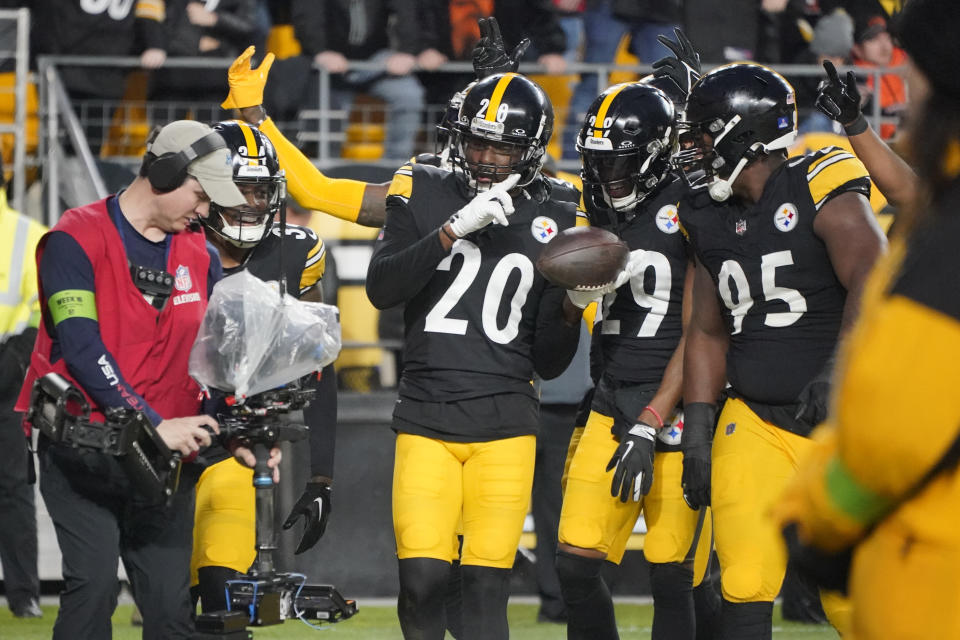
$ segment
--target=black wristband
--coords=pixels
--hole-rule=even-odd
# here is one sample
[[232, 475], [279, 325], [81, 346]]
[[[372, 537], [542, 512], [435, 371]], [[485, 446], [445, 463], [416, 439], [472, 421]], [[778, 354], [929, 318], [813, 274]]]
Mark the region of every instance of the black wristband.
[[854, 121], [847, 125], [844, 125], [844, 130], [847, 136], [853, 136], [861, 134], [867, 130], [868, 126], [868, 123], [862, 112]]
[[704, 402], [695, 402], [684, 405], [684, 430], [681, 442], [686, 442], [688, 446], [703, 443], [709, 443], [712, 439], [716, 421], [716, 405]]

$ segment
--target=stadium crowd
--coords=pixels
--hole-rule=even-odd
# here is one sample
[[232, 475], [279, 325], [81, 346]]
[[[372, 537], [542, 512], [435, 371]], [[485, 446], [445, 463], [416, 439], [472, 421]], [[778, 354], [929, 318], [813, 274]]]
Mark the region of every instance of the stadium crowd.
[[[397, 335], [395, 382], [380, 373], [387, 360], [344, 357], [303, 383], [317, 393], [306, 409], [310, 476], [282, 526], [300, 530], [298, 555], [320, 543], [332, 515], [338, 391], [395, 386], [392, 509], [399, 583], [397, 623], [406, 639], [507, 639], [510, 580], [528, 511], [536, 519], [540, 622], [561, 624], [571, 640], [619, 639], [613, 596], [628, 542], [643, 517], [655, 640], [772, 639], [774, 600], [782, 596], [784, 616], [831, 624], [844, 639], [960, 637], [955, 605], [960, 555], [954, 521], [960, 441], [956, 393], [960, 311], [953, 230], [960, 166], [960, 48], [939, 34], [960, 26], [960, 7], [949, 0], [516, 1], [236, 0], [38, 0], [0, 4], [33, 9], [30, 54], [139, 56], [142, 71], [62, 66], [69, 97], [83, 104], [86, 137], [94, 154], [109, 161], [113, 105], [139, 85], [148, 104], [177, 103], [137, 152], [136, 175], [106, 198], [72, 206], [48, 229], [0, 201], [0, 383], [0, 551], [8, 606], [17, 618], [41, 617], [33, 483], [38, 481], [64, 559], [54, 638], [111, 638], [118, 560], [124, 564], [147, 638], [191, 638], [196, 617], [230, 607], [229, 585], [255, 568], [261, 513], [255, 513], [255, 473], [282, 478], [279, 449], [255, 457], [248, 442], [220, 436], [227, 404], [187, 375], [190, 348], [216, 284], [243, 271], [286, 288], [304, 304], [348, 300], [323, 284], [337, 274], [322, 233], [334, 218], [376, 232], [359, 302], [341, 309], [344, 328], [380, 316], [380, 335]], [[37, 380], [52, 372], [76, 386], [97, 420], [108, 420], [110, 407], [132, 407], [183, 461], [179, 488], [166, 503], [146, 499], [111, 455], [65, 445], [24, 418]], [[319, 109], [316, 68], [331, 73], [330, 106], [348, 113], [366, 99], [385, 104], [378, 160], [391, 171], [378, 181], [341, 178], [315, 163], [308, 113]], [[613, 271], [589, 262], [566, 281], [543, 260], [555, 239], [599, 238], [606, 232], [625, 255]], [[571, 62], [648, 64], [654, 72], [600, 87], [597, 74], [566, 75]], [[229, 69], [164, 67], [177, 57], [232, 58]], [[777, 73], [779, 63], [821, 66], [817, 77]], [[197, 122], [196, 104], [223, 99], [208, 124]], [[472, 61], [474, 74], [437, 73], [449, 61]], [[357, 140], [345, 129], [334, 151], [347, 160]], [[556, 171], [557, 161], [577, 164], [577, 174]], [[146, 272], [176, 289], [147, 285]]]

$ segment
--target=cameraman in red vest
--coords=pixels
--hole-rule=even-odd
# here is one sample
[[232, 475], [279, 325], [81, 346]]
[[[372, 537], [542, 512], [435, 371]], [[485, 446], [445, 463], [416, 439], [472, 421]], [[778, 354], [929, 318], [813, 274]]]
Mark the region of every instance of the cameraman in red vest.
[[[58, 373], [84, 392], [93, 420], [103, 420], [105, 408], [124, 407], [143, 411], [167, 446], [189, 462], [218, 429], [215, 419], [201, 414], [198, 385], [188, 376], [188, 358], [214, 283], [223, 275], [219, 258], [193, 220], [207, 215], [211, 201], [228, 208], [245, 205], [247, 200], [234, 183], [230, 153], [221, 135], [199, 122], [177, 121], [163, 127], [148, 145], [139, 174], [126, 190], [85, 206], [68, 210], [38, 245], [37, 258], [42, 322], [16, 410], [27, 410], [33, 381], [49, 373]], [[94, 450], [54, 444], [41, 433], [38, 444], [41, 492], [55, 526], [62, 555], [65, 584], [53, 638], [111, 639], [111, 617], [117, 602], [117, 559], [122, 559], [144, 621], [143, 639], [189, 638], [193, 630], [188, 581], [194, 510], [194, 485], [199, 472], [196, 464], [183, 464], [179, 488], [168, 506], [151, 502], [135, 491], [116, 458]]]

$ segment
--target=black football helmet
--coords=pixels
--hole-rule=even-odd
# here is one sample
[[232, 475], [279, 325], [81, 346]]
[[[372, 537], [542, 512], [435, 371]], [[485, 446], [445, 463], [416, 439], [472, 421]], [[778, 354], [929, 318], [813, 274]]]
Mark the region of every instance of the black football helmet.
[[453, 137], [453, 129], [459, 118], [460, 107], [462, 106], [465, 95], [473, 86], [477, 82], [473, 81], [461, 90], [454, 93], [448, 102], [440, 122], [436, 126], [436, 138], [435, 153], [444, 160], [447, 160], [449, 155], [449, 147]]
[[652, 74], [650, 74], [637, 81], [641, 84], [654, 87], [660, 90], [666, 95], [673, 105], [676, 119], [682, 121], [686, 108], [686, 95], [680, 88], [671, 78], [664, 76], [658, 77]]
[[[552, 132], [554, 119], [553, 108], [546, 94], [536, 83], [517, 73], [495, 74], [478, 81], [466, 93], [453, 129], [450, 157], [454, 171], [472, 192], [483, 190], [514, 173], [522, 175], [517, 186], [526, 186], [538, 178]], [[506, 164], [489, 164], [469, 159], [467, 153], [468, 147], [483, 148], [494, 146], [501, 154], [513, 156]]]
[[788, 149], [797, 139], [797, 111], [794, 89], [780, 74], [761, 65], [749, 63], [734, 63], [716, 68], [703, 76], [691, 89], [687, 105], [685, 122], [681, 124], [680, 152], [675, 155], [675, 164], [684, 170], [694, 188], [707, 186], [713, 200], [724, 201], [731, 195], [733, 183], [749, 162], [772, 151]]
[[286, 196], [286, 182], [275, 149], [269, 139], [256, 128], [242, 121], [223, 121], [212, 128], [223, 137], [231, 153], [234, 182], [247, 198], [248, 205], [235, 208], [225, 208], [211, 202], [208, 216], [201, 221], [209, 229], [235, 246], [247, 248], [255, 246], [265, 238]]
[[675, 148], [676, 132], [673, 104], [665, 94], [657, 88], [641, 83], [625, 83], [610, 87], [596, 98], [587, 111], [584, 123], [578, 136], [576, 146], [582, 161], [583, 195], [594, 199], [595, 206], [622, 211], [630, 211], [662, 182], [670, 170], [670, 157]]

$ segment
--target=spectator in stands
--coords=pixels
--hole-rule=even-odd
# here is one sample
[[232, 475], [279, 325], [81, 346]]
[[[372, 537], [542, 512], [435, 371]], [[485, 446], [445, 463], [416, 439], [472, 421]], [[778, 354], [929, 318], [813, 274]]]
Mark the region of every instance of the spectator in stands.
[[[551, 74], [560, 74], [566, 71], [565, 53], [567, 49], [566, 36], [548, 0], [471, 0], [463, 1], [441, 0], [415, 0], [418, 7], [418, 18], [424, 43], [452, 61], [468, 61], [472, 59], [474, 46], [480, 39], [478, 20], [484, 17], [496, 17], [508, 50], [520, 43], [524, 37], [529, 37], [532, 43], [522, 61], [539, 63]], [[428, 104], [444, 105], [456, 92], [476, 78], [471, 74], [442, 73], [438, 74], [420, 74], [426, 88]]]
[[[878, 12], [855, 16], [855, 43], [852, 49], [855, 65], [871, 71], [879, 67], [888, 68], [904, 66], [906, 59], [906, 53], [894, 44], [888, 31], [886, 18]], [[866, 107], [867, 113], [871, 113], [872, 101], [879, 98], [881, 115], [885, 117], [899, 118], [906, 105], [906, 92], [903, 78], [898, 73], [885, 73], [880, 75], [880, 87], [879, 92], [875, 86], [876, 76], [872, 74], [866, 78], [866, 89], [864, 93], [871, 102]], [[881, 138], [890, 139], [896, 131], [897, 125], [891, 122], [885, 122], [880, 127]]]
[[705, 69], [723, 63], [758, 59], [757, 53], [764, 21], [786, 9], [787, 0], [727, 0], [723, 3], [712, 0], [685, 0], [684, 15], [687, 35], [700, 53]]
[[586, 0], [552, 0], [552, 6], [558, 21], [566, 37], [566, 46], [564, 57], [567, 63], [572, 63], [578, 61], [583, 40], [583, 15], [586, 5]]
[[[255, 0], [166, 0], [166, 13], [163, 25], [163, 47], [168, 57], [192, 57], [231, 58], [237, 56], [251, 41], [257, 29], [257, 9]], [[151, 101], [177, 102], [172, 110], [160, 118], [165, 121], [186, 118], [191, 115], [195, 118], [202, 117], [191, 110], [191, 104], [218, 103], [227, 88], [222, 67], [158, 69], [152, 73], [149, 94]], [[212, 113], [213, 119], [217, 119], [218, 113]]]
[[[423, 87], [412, 73], [418, 64], [417, 55], [423, 51], [418, 34], [419, 17], [415, 0], [291, 0], [291, 19], [304, 53], [312, 59], [314, 64], [334, 75], [331, 84], [333, 109], [349, 109], [354, 93], [359, 91], [371, 94], [387, 102], [385, 159], [404, 161], [412, 157], [424, 102]], [[368, 71], [350, 70], [350, 60], [361, 60], [385, 64], [385, 70]], [[395, 19], [398, 28], [391, 33], [388, 23]], [[311, 87], [308, 95], [311, 100], [318, 92]]]
[[[820, 17], [813, 30], [813, 37], [808, 46], [789, 62], [800, 64], [822, 65], [825, 60], [829, 60], [836, 66], [842, 66], [848, 63], [853, 45], [854, 24], [852, 18], [842, 9], [836, 9], [833, 13]], [[838, 132], [833, 121], [814, 108], [820, 76], [800, 76], [790, 79], [797, 92], [797, 104], [801, 119], [798, 129], [801, 134], [817, 131]]]
[[[163, 0], [137, 0], [133, 2], [94, 3], [83, 0], [33, 0], [33, 54], [105, 56], [119, 56], [140, 55], [142, 66], [149, 68], [160, 66], [164, 60], [162, 25], [164, 10]], [[113, 103], [124, 95], [127, 68], [110, 66], [106, 67], [63, 67], [61, 77], [85, 127], [88, 143], [95, 154], [99, 152], [112, 115]]]
[[[631, 37], [631, 50], [644, 64], [651, 64], [666, 53], [657, 40], [657, 35], [673, 36], [673, 28], [679, 25], [683, 0], [672, 0], [668, 2], [613, 0], [587, 0], [583, 14], [584, 36], [583, 63], [613, 63], [622, 37], [629, 33]], [[585, 113], [591, 102], [605, 87], [598, 86], [597, 76], [592, 73], [583, 74], [573, 92], [569, 105], [562, 141], [564, 158], [580, 158], [574, 144]]]
[[16, 212], [7, 205], [2, 165], [0, 161], [0, 231], [5, 253], [0, 259], [0, 271], [6, 274], [5, 287], [0, 295], [0, 561], [3, 571], [5, 593], [8, 605], [14, 616], [20, 618], [42, 617], [39, 605], [40, 587], [37, 562], [37, 531], [34, 489], [35, 476], [32, 454], [28, 450], [21, 423], [21, 414], [13, 412], [13, 407], [28, 366], [39, 320], [39, 310], [34, 249], [45, 230], [42, 225]]

